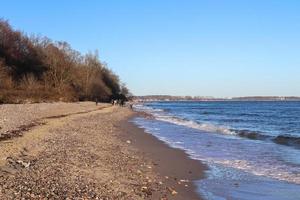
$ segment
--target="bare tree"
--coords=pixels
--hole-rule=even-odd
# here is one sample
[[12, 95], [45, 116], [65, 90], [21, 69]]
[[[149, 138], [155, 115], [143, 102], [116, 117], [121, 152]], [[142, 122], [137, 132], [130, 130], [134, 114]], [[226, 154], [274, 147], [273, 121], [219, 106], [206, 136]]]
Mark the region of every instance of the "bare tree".
[[[27, 35], [21, 31], [13, 30], [7, 21], [0, 19], [0, 91], [9, 90], [11, 95], [15, 97], [19, 95], [19, 98], [26, 98], [32, 95], [38, 95], [38, 98], [47, 98], [58, 99], [62, 98], [69, 99], [80, 99], [91, 100], [95, 98], [104, 101], [108, 101], [112, 98], [117, 97], [121, 94], [127, 95], [129, 92], [126, 85], [121, 85], [119, 77], [103, 63], [100, 60], [97, 51], [83, 55], [71, 48], [69, 44], [65, 42], [54, 42], [50, 39], [46, 37]], [[25, 90], [31, 92], [24, 92]]]

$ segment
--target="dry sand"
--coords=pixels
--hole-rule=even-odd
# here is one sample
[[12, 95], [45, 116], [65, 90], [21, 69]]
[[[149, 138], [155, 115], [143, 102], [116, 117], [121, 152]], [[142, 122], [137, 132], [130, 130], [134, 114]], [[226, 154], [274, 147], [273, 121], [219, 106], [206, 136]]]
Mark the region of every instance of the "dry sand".
[[26, 105], [0, 105], [0, 135], [6, 135], [0, 141], [0, 199], [138, 199], [199, 199], [194, 190], [195, 189], [191, 181], [200, 178], [204, 167], [199, 162], [189, 159], [184, 152], [171, 148], [127, 121], [136, 114], [127, 108], [113, 107], [107, 104], [100, 104], [96, 106], [91, 102], [77, 103], [32, 104]]

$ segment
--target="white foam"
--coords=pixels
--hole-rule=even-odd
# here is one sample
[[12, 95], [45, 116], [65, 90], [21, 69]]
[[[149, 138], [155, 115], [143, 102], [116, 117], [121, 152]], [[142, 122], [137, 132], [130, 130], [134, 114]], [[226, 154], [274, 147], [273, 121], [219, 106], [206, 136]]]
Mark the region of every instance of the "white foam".
[[[300, 176], [298, 175], [293, 174], [286, 169], [281, 168], [275, 165], [269, 166], [270, 164], [266, 163], [265, 165], [261, 166], [254, 165], [246, 160], [219, 160], [213, 159], [209, 162], [220, 164], [227, 167], [231, 167], [237, 169], [259, 176], [264, 176], [283, 181], [286, 181], [291, 183], [300, 184]], [[208, 160], [210, 159], [205, 159]]]
[[192, 121], [188, 120], [184, 120], [177, 118], [173, 117], [157, 116], [156, 117], [157, 120], [168, 122], [171, 123], [178, 125], [184, 126], [195, 129], [209, 132], [220, 133], [228, 135], [236, 135], [236, 133], [232, 131], [230, 131], [229, 127], [220, 126], [212, 125], [214, 124], [203, 123], [199, 123]]
[[142, 105], [136, 105], [137, 110], [146, 112], [154, 116], [155, 119], [166, 122], [195, 129], [208, 132], [219, 133], [229, 135], [236, 135], [235, 131], [231, 131], [229, 127], [213, 125], [214, 124], [203, 123], [199, 123], [194, 121], [181, 119], [179, 118], [166, 113], [161, 109], [156, 109]]

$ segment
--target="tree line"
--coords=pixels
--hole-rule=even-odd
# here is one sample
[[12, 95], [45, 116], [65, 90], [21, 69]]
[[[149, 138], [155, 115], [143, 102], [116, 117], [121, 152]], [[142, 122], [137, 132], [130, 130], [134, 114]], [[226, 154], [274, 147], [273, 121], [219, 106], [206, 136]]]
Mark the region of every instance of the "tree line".
[[14, 30], [6, 20], [0, 19], [0, 103], [18, 103], [26, 101], [34, 102], [49, 101], [67, 101], [90, 100], [95, 100], [107, 102], [113, 99], [125, 98], [129, 95], [129, 91], [125, 84], [122, 84], [118, 76], [107, 67], [106, 64], [100, 61], [97, 51], [83, 55], [79, 52], [71, 48], [69, 44], [65, 42], [57, 42], [45, 37], [31, 35], [30, 36], [18, 30]]

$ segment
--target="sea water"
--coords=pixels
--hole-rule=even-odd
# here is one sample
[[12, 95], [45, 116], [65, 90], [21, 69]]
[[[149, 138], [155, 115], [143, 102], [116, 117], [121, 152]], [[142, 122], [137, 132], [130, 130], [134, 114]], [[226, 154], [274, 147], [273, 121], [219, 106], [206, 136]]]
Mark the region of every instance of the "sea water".
[[194, 159], [200, 160], [208, 165], [209, 169], [206, 173], [206, 178], [196, 182], [200, 194], [207, 199], [217, 200], [221, 199], [258, 200], [300, 200], [300, 102], [243, 102], [230, 101], [226, 102], [153, 102], [136, 105], [135, 110], [146, 112], [154, 117], [150, 118], [138, 118], [132, 119], [136, 124], [166, 143], [173, 147], [183, 149]]

